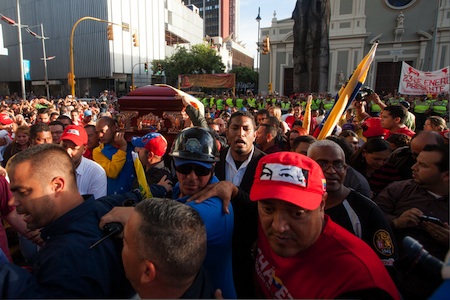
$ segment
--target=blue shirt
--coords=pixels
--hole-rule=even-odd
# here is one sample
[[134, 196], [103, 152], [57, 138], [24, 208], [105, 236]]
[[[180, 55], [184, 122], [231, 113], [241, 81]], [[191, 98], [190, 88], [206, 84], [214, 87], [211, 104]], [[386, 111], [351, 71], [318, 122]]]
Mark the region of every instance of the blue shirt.
[[85, 195], [85, 201], [47, 226], [41, 231], [41, 235], [45, 242], [45, 246], [38, 252], [32, 274], [12, 264], [0, 265], [0, 298], [123, 298], [131, 295], [131, 287], [126, 279], [122, 264], [120, 246], [116, 244], [117, 240], [110, 238], [105, 240], [92, 249], [88, 248], [104, 235], [98, 226], [100, 218], [114, 206], [120, 205], [129, 197], [117, 196], [113, 198], [107, 196], [97, 200], [91, 195]]
[[[203, 265], [208, 273], [215, 288], [221, 288], [224, 298], [237, 298], [233, 280], [232, 263], [232, 239], [234, 224], [234, 213], [231, 203], [229, 206], [229, 214], [224, 213], [222, 207], [222, 200], [217, 197], [213, 197], [206, 200], [201, 203], [190, 202], [186, 202], [189, 196], [178, 198], [180, 194], [179, 183], [173, 187], [173, 196], [176, 200], [192, 207], [199, 213], [205, 225], [207, 236], [207, 253]], [[217, 178], [213, 176], [209, 183], [219, 182]]]

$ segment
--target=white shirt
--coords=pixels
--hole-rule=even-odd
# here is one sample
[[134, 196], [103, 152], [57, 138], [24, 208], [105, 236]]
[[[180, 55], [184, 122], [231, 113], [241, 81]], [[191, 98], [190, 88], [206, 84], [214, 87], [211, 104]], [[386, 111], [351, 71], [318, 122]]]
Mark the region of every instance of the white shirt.
[[231, 154], [231, 149], [228, 149], [228, 151], [226, 157], [225, 175], [225, 179], [232, 182], [235, 186], [239, 187], [244, 175], [246, 171], [246, 169], [253, 155], [254, 151], [254, 146], [252, 146], [252, 149], [250, 154], [247, 159], [243, 162], [239, 168], [240, 169], [236, 169], [236, 165], [233, 158]]
[[89, 194], [93, 194], [96, 200], [107, 195], [107, 180], [106, 173], [102, 167], [97, 163], [89, 159], [83, 157], [80, 164], [75, 171], [76, 171], [76, 176], [77, 186], [79, 191], [81, 195]]

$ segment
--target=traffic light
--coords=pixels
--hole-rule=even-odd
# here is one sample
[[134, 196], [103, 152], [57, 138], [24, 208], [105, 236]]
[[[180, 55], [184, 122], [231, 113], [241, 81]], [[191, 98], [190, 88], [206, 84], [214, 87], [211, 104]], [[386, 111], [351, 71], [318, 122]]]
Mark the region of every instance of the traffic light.
[[144, 63], [144, 70], [147, 74], [148, 72], [148, 63]]
[[267, 37], [263, 40], [263, 49], [262, 54], [265, 55], [269, 53], [270, 51], [270, 43], [269, 36], [265, 36]]
[[133, 39], [133, 43], [134, 47], [138, 47], [139, 45], [139, 43], [137, 33], [133, 33], [132, 37]]
[[72, 73], [70, 72], [67, 74], [68, 78], [68, 84], [72, 86], [73, 84], [74, 86], [76, 82], [75, 81], [75, 75]]
[[272, 84], [270, 81], [268, 84], [268, 90], [270, 94], [272, 91]]
[[157, 75], [162, 75], [163, 68], [161, 64], [158, 64], [158, 68]]
[[108, 40], [112, 40], [114, 39], [113, 26], [114, 25], [108, 25], [107, 28], [107, 38]]

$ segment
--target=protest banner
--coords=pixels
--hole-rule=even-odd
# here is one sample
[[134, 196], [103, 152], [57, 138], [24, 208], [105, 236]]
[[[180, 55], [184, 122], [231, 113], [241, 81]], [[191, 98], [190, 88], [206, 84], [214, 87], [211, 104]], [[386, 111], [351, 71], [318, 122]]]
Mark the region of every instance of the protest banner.
[[413, 95], [436, 94], [447, 92], [449, 92], [450, 87], [449, 80], [449, 67], [444, 68], [436, 71], [428, 72], [421, 71], [414, 68], [407, 63], [403, 62], [402, 66], [402, 70], [399, 83], [398, 92], [401, 94]]

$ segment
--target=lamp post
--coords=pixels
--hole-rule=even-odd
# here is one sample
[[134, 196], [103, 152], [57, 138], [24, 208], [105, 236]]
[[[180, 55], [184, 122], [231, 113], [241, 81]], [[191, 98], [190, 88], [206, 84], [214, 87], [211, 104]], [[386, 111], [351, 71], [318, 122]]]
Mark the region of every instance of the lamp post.
[[45, 40], [49, 38], [44, 36], [44, 32], [43, 25], [41, 22], [40, 26], [41, 30], [41, 35], [39, 35], [34, 32], [29, 28], [26, 29], [27, 33], [28, 32], [35, 37], [41, 40], [42, 44], [43, 54], [43, 58], [40, 59], [44, 61], [44, 78], [45, 82], [47, 99], [49, 100], [50, 99], [49, 86], [48, 78], [47, 65], [47, 60], [51, 60], [55, 58], [55, 56], [47, 57], [46, 55]]
[[[75, 98], [75, 87], [74, 60], [74, 47], [73, 42], [75, 30], [78, 24], [83, 21], [86, 20], [90, 20], [99, 22], [106, 23], [109, 25], [116, 25], [121, 27], [124, 29], [130, 29], [130, 27], [126, 25], [114, 23], [106, 20], [101, 19], [88, 16], [85, 16], [76, 21], [72, 28], [70, 38], [70, 50], [69, 54], [70, 62], [70, 71], [68, 75], [69, 83], [71, 87], [71, 93], [74, 98]], [[137, 47], [139, 46], [139, 43], [137, 39], [137, 31], [135, 30], [134, 34], [131, 36], [133, 36], [134, 46]]]
[[258, 14], [255, 20], [256, 20], [258, 24], [257, 41], [257, 64], [258, 74], [259, 72], [259, 49], [260, 51], [259, 42], [260, 26], [261, 17], [260, 16], [260, 7], [258, 7]]

